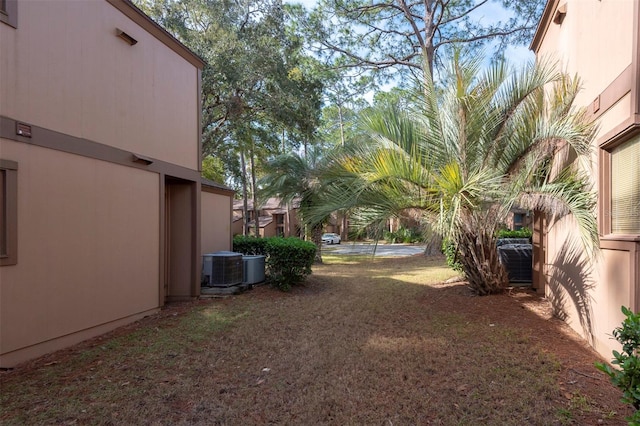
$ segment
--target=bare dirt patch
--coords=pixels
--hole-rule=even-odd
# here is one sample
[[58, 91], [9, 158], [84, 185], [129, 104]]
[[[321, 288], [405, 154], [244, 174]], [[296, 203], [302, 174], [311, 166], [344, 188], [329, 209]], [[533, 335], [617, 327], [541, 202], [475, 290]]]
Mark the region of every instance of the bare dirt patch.
[[619, 401], [622, 394], [592, 364], [600, 358], [558, 320], [552, 318], [548, 303], [527, 290], [514, 290], [501, 296], [473, 297], [463, 283], [444, 283], [452, 274], [439, 259], [416, 256], [411, 258], [337, 261], [317, 267], [305, 285], [285, 294], [264, 286], [238, 296], [171, 305], [156, 315], [69, 349], [52, 354], [0, 374], [0, 424], [310, 424], [479, 425], [625, 424], [629, 409]]

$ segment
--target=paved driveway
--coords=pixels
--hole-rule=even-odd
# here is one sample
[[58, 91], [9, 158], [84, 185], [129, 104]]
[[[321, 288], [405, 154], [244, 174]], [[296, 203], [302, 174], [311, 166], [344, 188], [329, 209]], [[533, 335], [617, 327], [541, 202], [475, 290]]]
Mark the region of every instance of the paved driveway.
[[331, 245], [323, 244], [322, 251], [323, 253], [351, 255], [371, 255], [375, 252], [375, 256], [408, 256], [423, 253], [425, 249], [425, 245], [391, 244], [383, 244], [379, 243], [377, 246], [372, 243], [358, 243], [344, 242], [339, 245]]

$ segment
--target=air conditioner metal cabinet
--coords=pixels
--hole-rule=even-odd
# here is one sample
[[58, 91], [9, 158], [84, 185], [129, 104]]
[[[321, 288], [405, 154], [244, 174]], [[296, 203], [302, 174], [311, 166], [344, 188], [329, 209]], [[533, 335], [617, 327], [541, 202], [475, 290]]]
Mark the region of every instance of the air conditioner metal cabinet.
[[265, 280], [265, 256], [261, 255], [244, 255], [242, 259], [243, 259], [244, 272], [244, 277], [243, 284], [254, 284], [262, 282]]
[[531, 242], [529, 238], [500, 238], [498, 239], [497, 240], [497, 246], [499, 247], [504, 245], [513, 244], [531, 244]]
[[519, 282], [532, 282], [532, 244], [506, 244], [497, 247], [500, 262], [502, 263], [507, 271], [509, 277], [509, 281], [514, 283]]
[[222, 251], [203, 255], [202, 285], [213, 287], [227, 287], [242, 284], [243, 278], [243, 267], [242, 254], [228, 251]]

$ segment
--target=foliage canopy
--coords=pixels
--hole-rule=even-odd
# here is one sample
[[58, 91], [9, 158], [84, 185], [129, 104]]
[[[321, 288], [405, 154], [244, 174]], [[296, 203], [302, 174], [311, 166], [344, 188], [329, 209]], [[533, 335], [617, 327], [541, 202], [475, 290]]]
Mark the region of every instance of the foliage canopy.
[[315, 214], [322, 216], [333, 210], [349, 208], [353, 219], [359, 218], [362, 224], [371, 223], [411, 211], [418, 212], [444, 237], [453, 242], [460, 253], [460, 261], [472, 288], [480, 295], [501, 292], [508, 283], [508, 277], [497, 256], [495, 234], [513, 206], [546, 213], [552, 222], [570, 213], [582, 231], [584, 247], [595, 250], [597, 234], [594, 212], [595, 196], [590, 189], [586, 173], [589, 169], [590, 144], [596, 130], [583, 111], [572, 106], [579, 87], [578, 81], [554, 70], [549, 63], [532, 64], [516, 72], [501, 61], [482, 72], [482, 57], [465, 58], [456, 54], [448, 66], [444, 86], [436, 87], [429, 78], [423, 91], [416, 94], [417, 101], [411, 109], [390, 106], [373, 110], [362, 119], [371, 139], [338, 158], [331, 172], [331, 184]]

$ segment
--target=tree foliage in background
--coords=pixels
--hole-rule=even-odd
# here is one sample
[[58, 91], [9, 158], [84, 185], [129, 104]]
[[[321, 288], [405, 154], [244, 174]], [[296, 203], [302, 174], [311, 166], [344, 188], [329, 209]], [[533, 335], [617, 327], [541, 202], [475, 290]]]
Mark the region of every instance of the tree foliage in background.
[[202, 177], [209, 180], [220, 183], [225, 181], [224, 169], [224, 165], [220, 159], [216, 157], [210, 156], [205, 156], [202, 161]]
[[315, 215], [320, 218], [329, 211], [346, 208], [352, 211], [352, 223], [357, 216], [363, 225], [378, 222], [392, 216], [401, 217], [406, 210], [420, 210], [441, 236], [452, 242], [460, 253], [459, 260], [472, 289], [479, 295], [501, 292], [508, 284], [508, 275], [498, 259], [495, 234], [514, 205], [547, 213], [550, 221], [571, 214], [581, 230], [584, 246], [592, 252], [596, 248], [597, 231], [594, 213], [595, 197], [589, 186], [585, 172], [589, 167], [590, 146], [596, 128], [583, 111], [572, 106], [579, 86], [577, 81], [557, 72], [548, 64], [531, 65], [516, 73], [503, 63], [498, 63], [481, 73], [483, 58], [464, 59], [456, 54], [448, 67], [443, 88], [437, 90], [431, 80], [416, 96], [420, 101], [409, 110], [392, 106], [371, 111], [363, 121], [370, 134], [370, 143], [360, 145], [336, 160], [338, 164], [325, 179], [331, 183], [316, 206]]
[[320, 149], [311, 149], [305, 156], [297, 153], [284, 154], [274, 158], [267, 164], [265, 177], [259, 183], [261, 198], [279, 197], [283, 203], [290, 206], [299, 201], [300, 206], [297, 213], [303, 225], [308, 228], [312, 242], [316, 245], [315, 262], [322, 263], [321, 249], [322, 245], [321, 239], [324, 225], [333, 211], [328, 211], [321, 215], [312, 215], [311, 211], [316, 208], [321, 201], [321, 196], [327, 187], [324, 177], [326, 168], [331, 158], [323, 154]]
[[243, 180], [243, 169], [240, 152], [249, 164], [252, 157], [255, 165], [281, 149], [281, 135], [286, 132], [289, 144], [299, 144], [304, 140], [311, 139], [318, 124], [321, 104], [322, 82], [314, 71], [314, 60], [304, 54], [300, 37], [287, 29], [286, 12], [279, 0], [248, 0], [237, 2], [222, 0], [135, 0], [138, 6], [188, 47], [205, 60], [206, 65], [202, 73], [202, 133], [204, 154], [220, 159], [224, 165], [226, 177], [231, 179], [232, 184]]
[[[451, 52], [450, 47], [454, 45], [466, 45], [477, 48], [495, 41], [499, 46], [495, 51], [503, 51], [506, 44], [526, 44], [532, 38], [545, 2], [541, 0], [503, 0], [499, 1], [477, 0], [420, 0], [416, 1], [398, 0], [320, 0], [319, 4], [304, 20], [315, 50], [329, 62], [339, 67], [354, 68], [365, 68], [379, 71], [392, 70], [412, 73], [422, 81], [424, 73], [432, 75], [436, 64], [442, 62], [443, 51]], [[503, 19], [495, 19], [499, 16], [507, 16]]]

